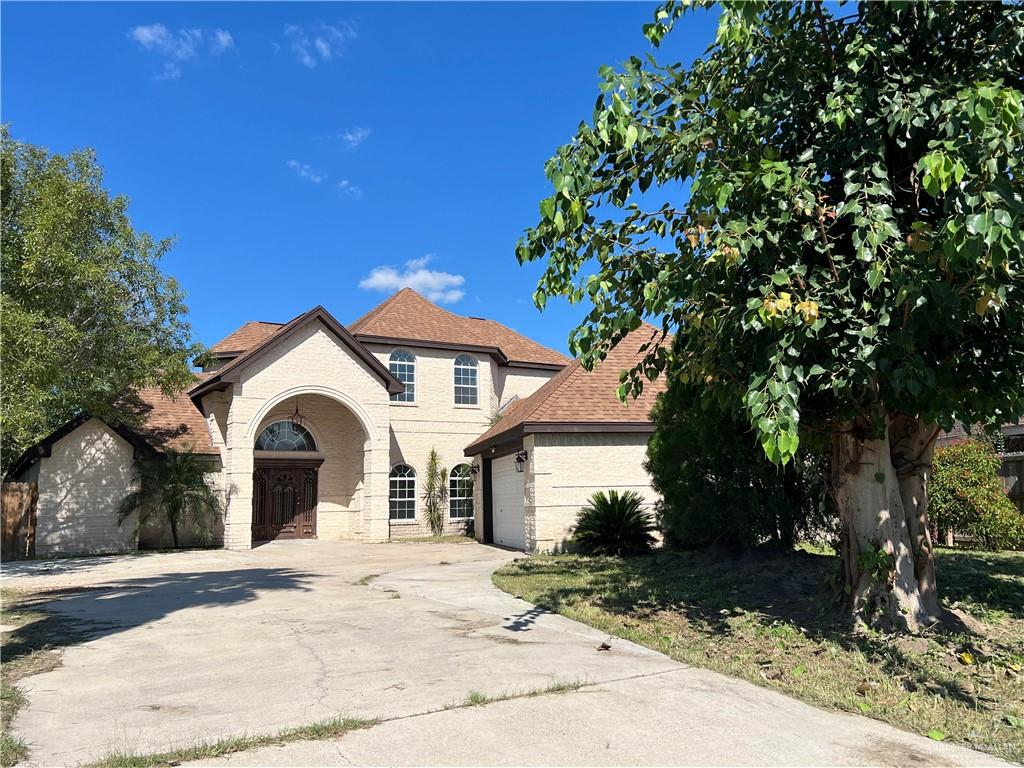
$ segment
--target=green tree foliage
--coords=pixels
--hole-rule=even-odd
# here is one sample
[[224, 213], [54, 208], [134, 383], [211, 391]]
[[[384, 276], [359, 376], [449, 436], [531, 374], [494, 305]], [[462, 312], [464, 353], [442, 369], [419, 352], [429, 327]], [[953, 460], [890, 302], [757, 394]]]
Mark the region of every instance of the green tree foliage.
[[153, 518], [165, 519], [170, 527], [175, 548], [179, 547], [179, 531], [184, 524], [190, 523], [202, 543], [209, 543], [215, 523], [222, 514], [223, 506], [220, 498], [207, 482], [207, 474], [213, 470], [209, 463], [190, 451], [167, 449], [160, 458], [138, 462], [135, 477], [136, 489], [126, 496], [118, 510], [118, 524], [122, 525], [134, 515], [137, 531]]
[[823, 479], [824, 454], [819, 440], [816, 451], [804, 445], [793, 461], [780, 468], [767, 460], [751, 428], [738, 410], [727, 410], [701, 399], [699, 390], [670, 376], [668, 389], [660, 397], [651, 415], [656, 427], [649, 442], [646, 468], [662, 499], [658, 514], [667, 545], [683, 548], [695, 548], [713, 545], [747, 548], [771, 542], [790, 548], [797, 538], [830, 538], [834, 533], [834, 523], [826, 512]]
[[441, 463], [436, 449], [432, 448], [428, 456], [424, 485], [423, 499], [424, 503], [425, 516], [434, 536], [439, 536], [443, 533], [445, 512], [449, 496], [448, 471]]
[[998, 472], [1002, 462], [989, 443], [975, 440], [968, 440], [935, 449], [929, 501], [932, 522], [941, 530], [950, 530], [975, 538], [982, 547], [988, 549], [1019, 549], [1024, 547], [1024, 515], [1015, 506], [1004, 491]]
[[1, 422], [3, 467], [7, 468], [22, 450], [83, 410], [99, 416], [119, 418], [115, 404], [125, 393], [140, 386], [159, 385], [168, 390], [179, 389], [191, 379], [190, 362], [201, 349], [192, 343], [181, 292], [174, 280], [160, 273], [157, 263], [171, 245], [134, 230], [127, 216], [128, 199], [111, 196], [102, 186], [102, 172], [92, 151], [78, 151], [65, 156], [13, 139], [3, 127], [0, 166], [0, 199], [2, 203], [2, 278], [0, 352], [3, 361]]
[[578, 515], [571, 541], [581, 551], [593, 554], [622, 556], [639, 554], [649, 550], [655, 542], [653, 534], [655, 527], [653, 516], [643, 506], [643, 499], [635, 491], [596, 491], [589, 500], [589, 505], [581, 510]]
[[[743, 411], [767, 456], [778, 464], [790, 461], [809, 432], [832, 436], [831, 490], [843, 523], [844, 574], [854, 609], [872, 588], [889, 590], [885, 617], [910, 629], [934, 620], [938, 607], [922, 489], [938, 425], [1014, 420], [1024, 409], [1024, 81], [1024, 14], [1011, 4], [865, 3], [853, 4], [723, 2], [715, 43], [690, 66], [632, 58], [619, 70], [603, 66], [595, 112], [545, 166], [554, 193], [540, 202], [540, 218], [516, 246], [520, 262], [547, 261], [534, 298], [540, 308], [553, 295], [593, 304], [569, 342], [590, 366], [648, 316], [677, 336], [674, 354], [652, 343], [645, 358], [624, 378], [619, 395], [635, 394], [672, 361], [673, 375], [704, 390], [704, 397]], [[680, 25], [689, 4], [669, 1], [644, 32], [656, 46]], [[877, 546], [893, 556], [893, 579], [879, 584], [858, 567], [860, 549]]]

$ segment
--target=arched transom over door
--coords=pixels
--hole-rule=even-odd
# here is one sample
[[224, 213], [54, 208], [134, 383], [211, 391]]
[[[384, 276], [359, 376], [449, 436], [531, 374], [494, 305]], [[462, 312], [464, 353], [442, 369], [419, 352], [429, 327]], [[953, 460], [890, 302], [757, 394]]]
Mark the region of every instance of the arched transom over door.
[[[317, 449], [312, 436], [300, 426], [285, 422], [278, 422], [267, 427], [257, 440], [254, 464], [252, 534], [253, 541], [265, 541], [289, 538], [315, 538], [317, 527], [318, 471], [323, 458], [308, 456]], [[295, 458], [282, 456], [283, 452], [296, 452]], [[274, 451], [273, 457], [267, 456], [266, 451]]]

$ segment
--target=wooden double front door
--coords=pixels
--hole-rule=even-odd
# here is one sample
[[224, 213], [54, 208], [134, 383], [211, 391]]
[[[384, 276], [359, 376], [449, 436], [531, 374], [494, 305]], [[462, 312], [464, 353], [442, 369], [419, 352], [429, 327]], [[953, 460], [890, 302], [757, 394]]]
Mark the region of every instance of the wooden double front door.
[[255, 461], [253, 495], [252, 540], [259, 541], [293, 538], [316, 538], [316, 526], [317, 490], [319, 462], [279, 459]]

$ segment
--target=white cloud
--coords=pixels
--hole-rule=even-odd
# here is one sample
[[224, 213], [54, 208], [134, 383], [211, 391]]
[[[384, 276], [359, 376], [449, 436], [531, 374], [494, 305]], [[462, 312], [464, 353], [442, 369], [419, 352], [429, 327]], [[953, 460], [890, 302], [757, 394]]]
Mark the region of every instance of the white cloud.
[[326, 178], [326, 174], [321, 173], [308, 164], [302, 163], [296, 160], [289, 160], [286, 165], [300, 177], [319, 184]]
[[343, 179], [336, 184], [337, 188], [344, 192], [347, 195], [356, 199], [361, 199], [363, 194], [362, 189], [353, 184], [348, 179]]
[[182, 63], [197, 60], [206, 51], [214, 55], [219, 55], [234, 47], [234, 39], [229, 31], [221, 29], [207, 31], [202, 29], [182, 29], [175, 32], [160, 23], [140, 25], [130, 29], [127, 36], [141, 48], [157, 55], [164, 60], [162, 69], [154, 78], [161, 80], [177, 80], [182, 74]]
[[347, 43], [358, 37], [355, 28], [346, 21], [330, 25], [320, 22], [311, 26], [285, 25], [284, 33], [297, 60], [304, 66], [311, 69], [316, 67], [319, 63], [325, 63], [342, 54]]
[[220, 29], [216, 29], [211, 33], [212, 39], [210, 46], [211, 51], [214, 55], [218, 55], [234, 47], [234, 42], [233, 37], [229, 31]]
[[371, 134], [371, 130], [363, 127], [355, 127], [338, 133], [338, 138], [346, 144], [349, 149], [354, 149], [363, 143]]
[[165, 62], [162, 71], [156, 75], [154, 75], [154, 79], [159, 80], [175, 80], [181, 77], [182, 72], [181, 68], [177, 63], [171, 62]]
[[440, 303], [453, 303], [462, 299], [466, 293], [462, 288], [466, 279], [461, 275], [427, 269], [426, 265], [433, 259], [430, 255], [406, 261], [401, 271], [389, 266], [375, 267], [359, 284], [360, 289], [392, 292], [408, 287], [424, 295], [429, 300]]

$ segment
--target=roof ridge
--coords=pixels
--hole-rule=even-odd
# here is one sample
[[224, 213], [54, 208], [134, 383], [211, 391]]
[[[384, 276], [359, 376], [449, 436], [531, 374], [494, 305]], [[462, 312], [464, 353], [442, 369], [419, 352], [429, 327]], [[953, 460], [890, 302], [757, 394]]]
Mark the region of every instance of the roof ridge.
[[358, 328], [372, 319], [376, 317], [387, 307], [395, 301], [402, 291], [400, 290], [385, 299], [373, 307], [348, 326], [354, 332], [358, 332]]

